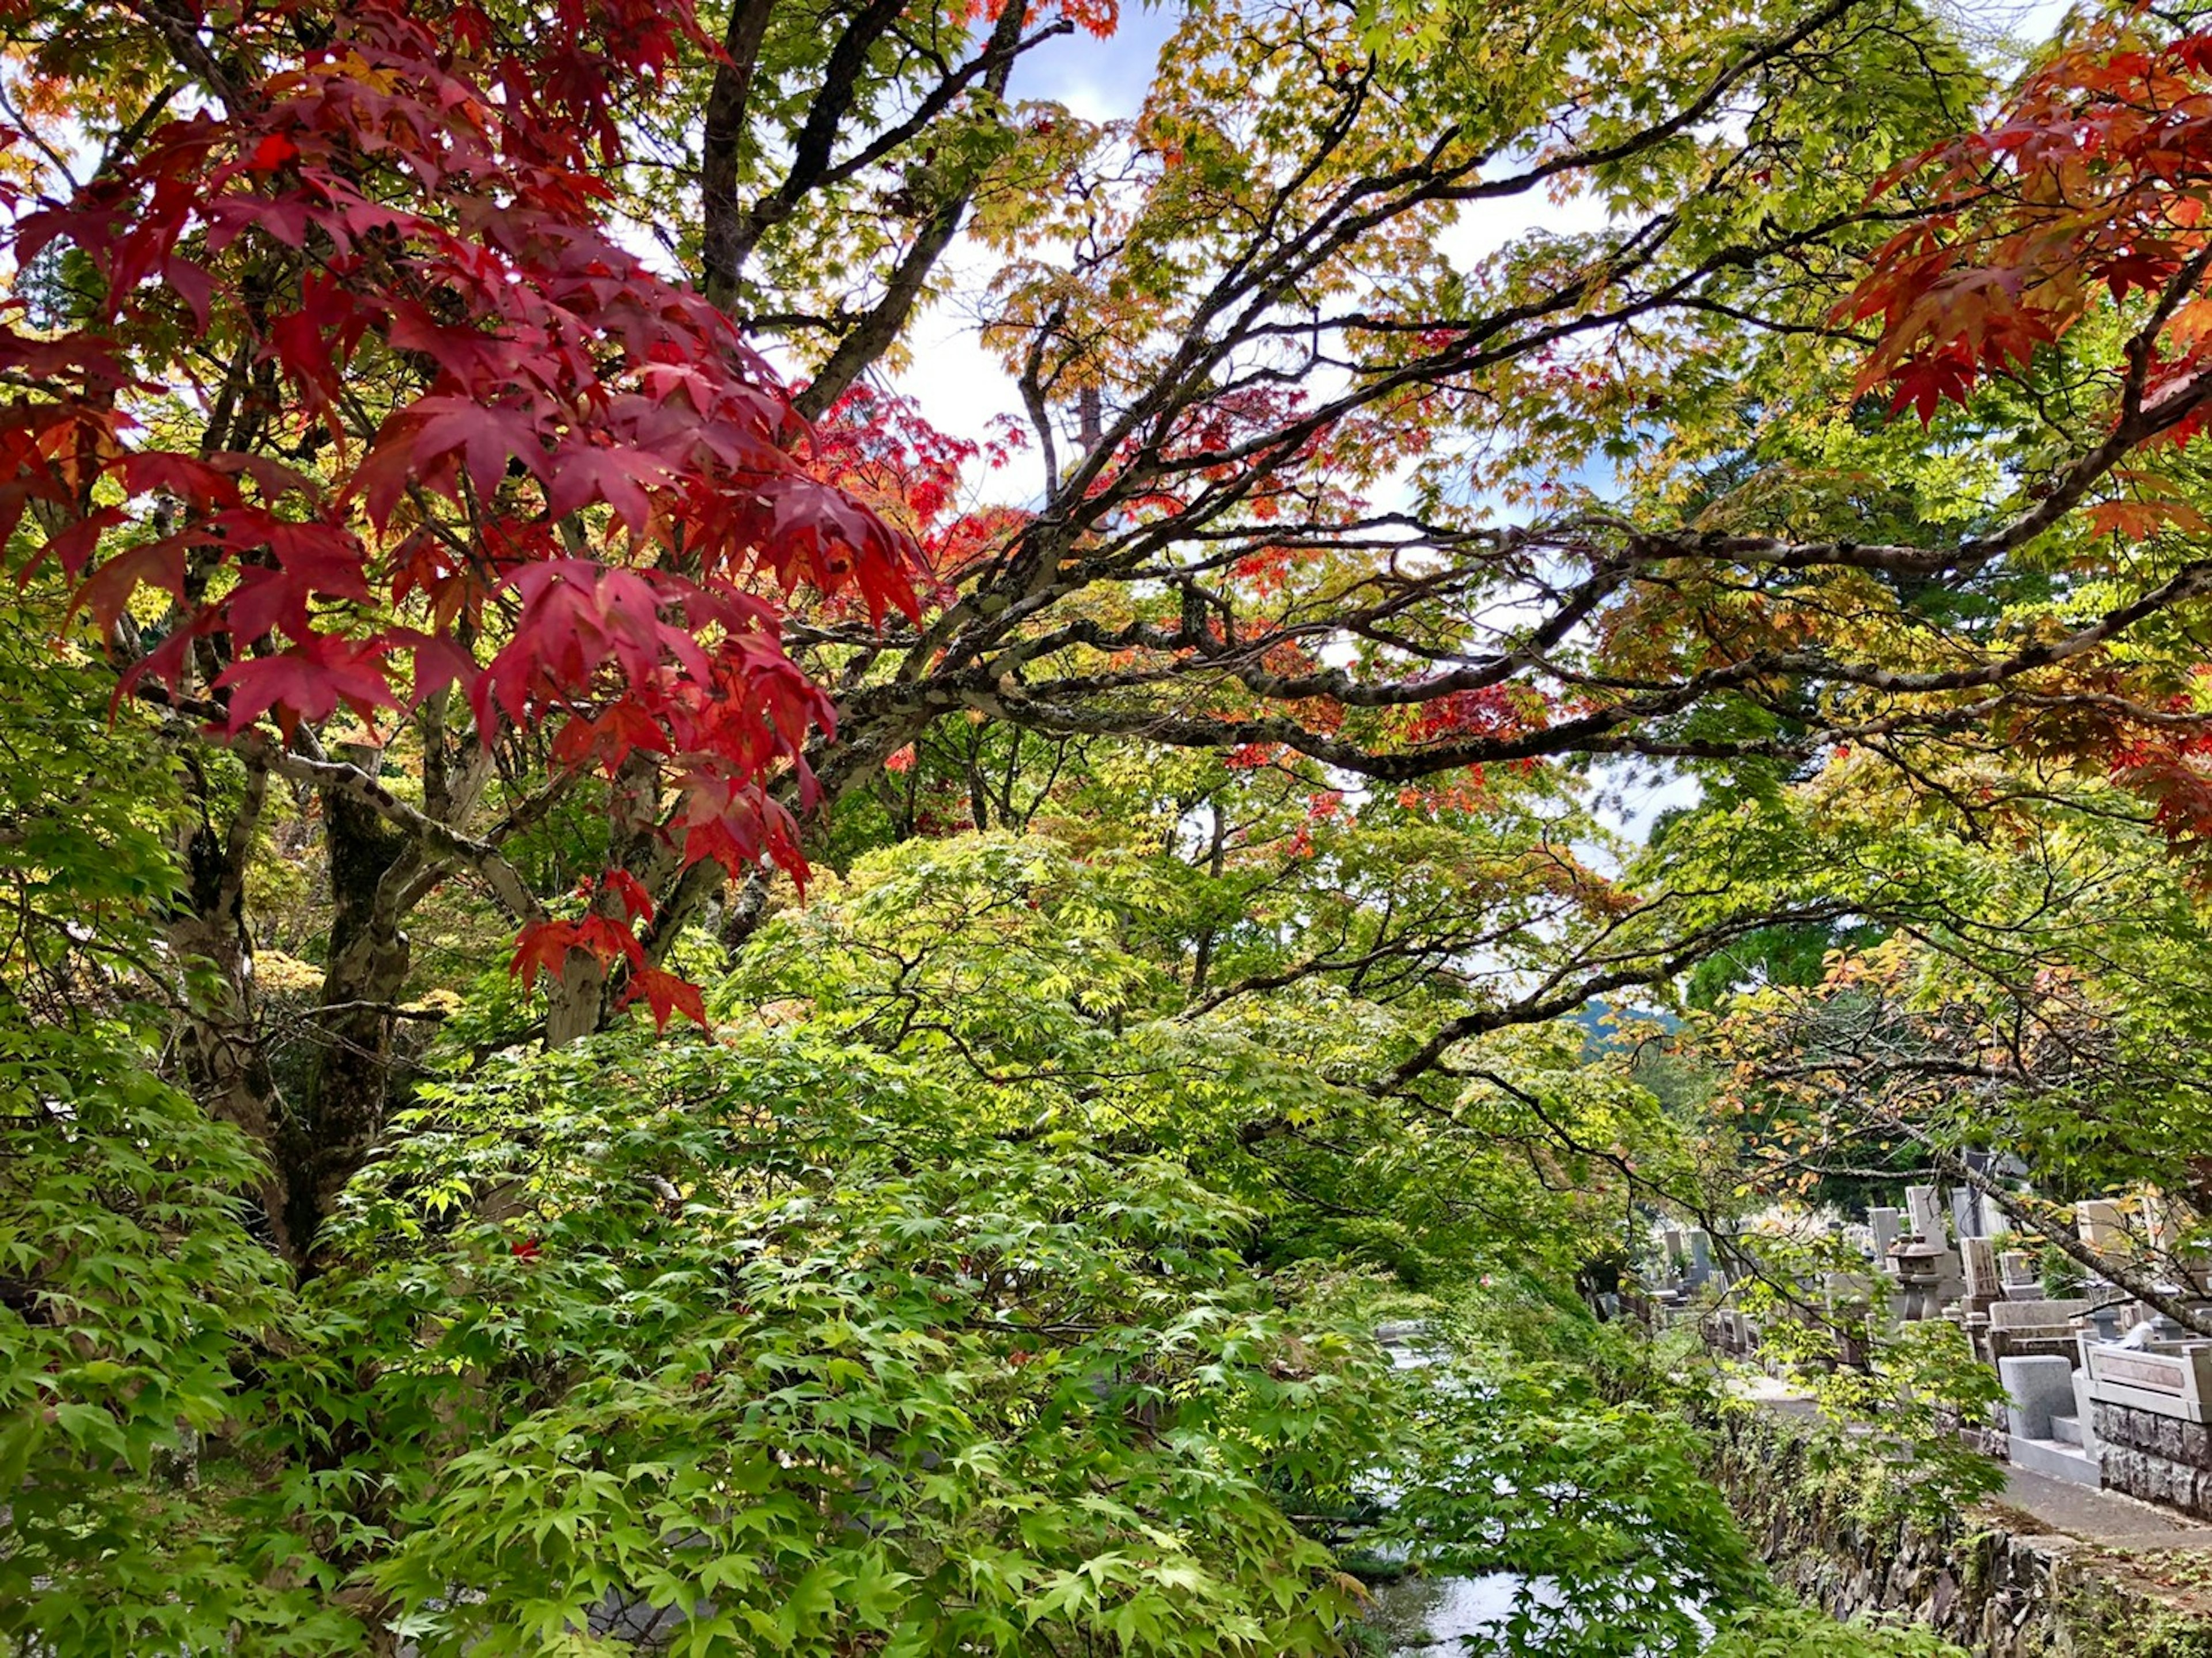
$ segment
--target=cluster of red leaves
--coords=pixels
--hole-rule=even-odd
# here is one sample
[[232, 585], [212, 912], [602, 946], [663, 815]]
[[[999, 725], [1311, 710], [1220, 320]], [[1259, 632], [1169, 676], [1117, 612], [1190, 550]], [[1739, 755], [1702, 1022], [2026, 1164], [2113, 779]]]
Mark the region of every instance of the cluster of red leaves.
[[[641, 882], [624, 870], [580, 884], [578, 895], [588, 907], [580, 919], [538, 920], [522, 928], [508, 969], [529, 990], [541, 974], [555, 981], [562, 977], [572, 950], [591, 956], [603, 969], [621, 965], [625, 970], [621, 1006], [645, 999], [659, 1029], [665, 1029], [672, 1015], [679, 1012], [704, 1027], [708, 1023], [700, 987], [650, 963], [636, 934], [635, 926], [651, 923], [655, 908]], [[594, 894], [605, 894], [611, 904], [593, 905]], [[618, 906], [621, 915], [608, 913]]]
[[[947, 605], [957, 601], [959, 579], [975, 568], [1002, 555], [1030, 519], [1028, 512], [1002, 506], [960, 510], [960, 498], [977, 463], [992, 471], [1005, 468], [1028, 440], [1010, 417], [1002, 417], [981, 442], [944, 433], [929, 422], [912, 398], [861, 383], [841, 395], [813, 428], [811, 467], [814, 476], [858, 501], [915, 540], [921, 568], [934, 578], [927, 596], [934, 604]], [[833, 613], [842, 606], [834, 599], [825, 607]]]
[[[2138, 48], [2124, 33], [2090, 35], [2031, 77], [2001, 123], [1924, 154], [1892, 176], [1927, 191], [1929, 209], [1876, 254], [1874, 270], [1838, 311], [1850, 322], [1881, 318], [1881, 342], [1863, 368], [1860, 390], [1889, 386], [1893, 410], [1912, 408], [1925, 422], [1944, 400], [1962, 401], [1983, 375], [2018, 371], [2040, 347], [2064, 337], [2100, 297], [2148, 292], [2170, 296], [2154, 329], [2140, 400], [2146, 410], [2192, 386], [2205, 370], [2212, 334], [2212, 301], [2202, 296], [2212, 239], [2205, 195], [2212, 186], [2212, 33], [2197, 33], [2156, 48]], [[2195, 434], [2205, 416], [2195, 409], [2166, 434], [2176, 443]]]
[[924, 540], [941, 526], [957, 499], [966, 469], [980, 459], [994, 470], [1005, 466], [1018, 440], [1018, 434], [994, 437], [984, 444], [945, 434], [927, 421], [913, 398], [862, 383], [844, 392], [815, 425], [813, 434], [814, 473]]
[[[1118, 0], [1052, 0], [1048, 8], [1097, 39], [1109, 39], [1118, 27], [1119, 9]], [[996, 20], [1003, 10], [1007, 0], [968, 0], [967, 21]]]
[[[1345, 436], [1334, 423], [1323, 423], [1291, 441], [1279, 434], [1297, 423], [1309, 400], [1305, 391], [1291, 386], [1245, 387], [1225, 392], [1183, 411], [1165, 433], [1132, 438], [1116, 458], [1117, 467], [1143, 465], [1162, 480], [1132, 502], [1136, 510], [1170, 518], [1182, 513], [1201, 497], [1232, 492], [1252, 519], [1264, 522], [1310, 511], [1316, 469], [1325, 470]], [[1094, 494], [1109, 486], [1118, 474], [1109, 468], [1092, 485]]]
[[[1930, 210], [1890, 241], [1840, 314], [1852, 320], [1881, 318], [1882, 341], [1863, 369], [1860, 390], [1888, 385], [1893, 410], [1911, 407], [1926, 422], [1944, 401], [1962, 401], [1984, 376], [2020, 371], [2039, 348], [2063, 338], [2096, 306], [2136, 297], [2138, 331], [2115, 369], [2136, 382], [2119, 417], [2136, 416], [2149, 440], [2179, 446], [2199, 435], [2212, 411], [2205, 396], [2212, 346], [2212, 30], [2147, 43], [2124, 21], [2087, 33], [2029, 80], [2001, 122], [1922, 156], [1899, 173], [1929, 189]], [[2087, 714], [2045, 715], [2027, 741], [2041, 750], [2105, 756], [2114, 781], [2153, 802], [2155, 823], [2182, 853], [2212, 851], [2212, 738], [2194, 720], [2148, 729]], [[2130, 492], [2089, 508], [2093, 530], [2135, 540], [2166, 526], [2202, 533], [2203, 514], [2140, 476], [2117, 467], [2112, 476]], [[2182, 698], [2169, 711], [2185, 715], [2193, 704]], [[2098, 688], [2125, 697], [2126, 684]]]
[[[945, 434], [929, 422], [912, 398], [861, 384], [842, 395], [814, 427], [811, 471], [913, 538], [919, 549], [921, 567], [935, 577], [927, 596], [933, 603], [948, 605], [957, 600], [958, 579], [980, 561], [1000, 555], [1028, 521], [1027, 513], [1003, 507], [961, 512], [957, 506], [970, 469], [979, 462], [992, 471], [1004, 468], [1024, 440], [1019, 431], [1006, 426], [981, 442]], [[832, 616], [845, 608], [844, 600], [832, 598], [822, 608]]]
[[1413, 743], [1429, 743], [1470, 738], [1507, 740], [1541, 727], [1552, 705], [1544, 692], [1527, 686], [1494, 685], [1456, 691], [1415, 707], [1407, 725], [1406, 738]]
[[1235, 746], [1227, 751], [1223, 759], [1225, 767], [1233, 771], [1256, 770], [1273, 764], [1288, 751], [1281, 744], [1246, 744]]
[[[375, 0], [315, 12], [298, 0], [226, 25], [227, 62], [260, 64], [257, 80], [158, 130], [65, 201], [0, 185], [0, 241], [20, 270], [67, 252], [95, 273], [100, 298], [62, 325], [19, 296], [0, 309], [0, 374], [29, 389], [0, 409], [0, 537], [32, 519], [101, 629], [113, 630], [142, 587], [166, 590], [179, 620], [128, 682], [212, 695], [230, 733], [270, 715], [286, 732], [345, 708], [365, 720], [459, 686], [487, 744], [504, 723], [552, 726], [560, 763], [614, 769], [642, 752], [684, 791], [683, 859], [801, 867], [793, 823], [763, 785], [778, 766], [798, 768], [810, 730], [830, 726], [830, 703], [784, 653], [779, 610], [798, 587], [914, 612], [912, 541], [806, 464], [805, 431], [770, 372], [720, 313], [617, 245], [604, 225], [619, 100], [653, 83], [697, 28], [687, 6], [662, 0], [560, 0], [561, 26], [516, 41], [472, 0], [428, 11]], [[261, 406], [252, 446], [165, 446], [146, 418], [164, 398], [219, 412], [237, 401], [237, 385], [210, 382], [210, 362], [240, 364]], [[519, 960], [556, 967], [567, 948], [630, 947], [547, 935]], [[363, 411], [364, 388], [395, 387], [384, 407]], [[630, 981], [666, 1017], [649, 970]]]
[[1474, 815], [1488, 811], [1493, 805], [1486, 791], [1486, 773], [1481, 765], [1473, 765], [1465, 768], [1456, 780], [1407, 786], [1400, 789], [1395, 798], [1401, 809], [1434, 817], [1454, 813]]
[[930, 568], [937, 574], [938, 584], [929, 595], [934, 603], [948, 605], [958, 600], [960, 579], [1006, 556], [1031, 518], [1024, 509], [1007, 507], [987, 507], [955, 514], [937, 525], [923, 543]]
[[2204, 854], [2212, 853], [2212, 731], [2180, 730], [2137, 736], [2116, 751], [2112, 762], [2112, 780], [2153, 803], [2154, 825], [2166, 835], [2176, 853], [2195, 858], [2195, 884], [2201, 888], [2212, 884], [2212, 870], [2203, 864]]

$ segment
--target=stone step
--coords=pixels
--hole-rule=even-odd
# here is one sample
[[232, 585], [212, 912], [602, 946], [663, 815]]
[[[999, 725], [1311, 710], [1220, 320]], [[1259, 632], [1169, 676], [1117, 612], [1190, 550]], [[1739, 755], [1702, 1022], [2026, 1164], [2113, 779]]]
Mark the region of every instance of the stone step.
[[2051, 1418], [2051, 1439], [2056, 1442], [2079, 1448], [2083, 1444], [2078, 1417], [2055, 1415]]
[[2008, 1455], [2014, 1467], [2064, 1481], [2099, 1488], [2103, 1485], [2101, 1462], [2076, 1446], [2050, 1439], [2032, 1439], [2020, 1434], [2008, 1435]]

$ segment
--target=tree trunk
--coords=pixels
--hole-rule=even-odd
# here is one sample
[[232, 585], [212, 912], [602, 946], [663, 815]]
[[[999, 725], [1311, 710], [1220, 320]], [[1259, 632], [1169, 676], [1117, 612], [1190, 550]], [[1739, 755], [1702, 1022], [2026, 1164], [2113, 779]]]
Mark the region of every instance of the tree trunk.
[[[638, 878], [647, 890], [665, 893], [662, 902], [673, 910], [686, 884], [673, 867], [670, 837], [662, 824], [662, 783], [653, 756], [641, 752], [629, 756], [614, 774], [609, 803], [611, 865]], [[609, 965], [584, 951], [571, 950], [559, 979], [549, 984], [545, 1041], [549, 1048], [561, 1048], [597, 1031], [615, 1012]], [[620, 898], [603, 887], [593, 895], [591, 912], [629, 926], [628, 911]], [[670, 916], [670, 927], [680, 926], [682, 916]]]
[[559, 980], [548, 981], [545, 1041], [548, 1048], [562, 1048], [597, 1031], [607, 1010], [606, 995], [608, 975], [605, 966], [586, 951], [571, 950]]
[[172, 917], [167, 930], [168, 945], [184, 969], [186, 1006], [176, 1034], [176, 1056], [183, 1086], [212, 1117], [242, 1130], [269, 1157], [270, 1164], [257, 1195], [271, 1247], [295, 1264], [302, 1252], [294, 1232], [291, 1169], [278, 1143], [286, 1110], [255, 1028], [250, 946], [241, 929], [219, 914], [201, 914], [196, 908]]
[[[395, 1063], [392, 1009], [403, 996], [410, 965], [410, 945], [390, 898], [393, 880], [404, 878], [420, 860], [413, 843], [366, 805], [331, 791], [321, 799], [332, 901], [332, 919], [323, 990], [311, 1039], [320, 1045], [304, 1108], [286, 1127], [286, 1162], [297, 1171], [291, 1193], [293, 1231], [305, 1251], [312, 1251], [314, 1232], [333, 1211], [339, 1193], [374, 1147], [390, 1102]], [[349, 756], [374, 775], [377, 756]]]
[[185, 1009], [176, 1035], [178, 1062], [185, 1086], [213, 1117], [240, 1128], [268, 1153], [271, 1163], [258, 1195], [271, 1244], [289, 1260], [298, 1260], [304, 1241], [293, 1227], [292, 1170], [278, 1144], [286, 1112], [256, 1025], [252, 951], [245, 903], [244, 867], [266, 796], [267, 773], [249, 766], [246, 793], [221, 835], [207, 811], [209, 793], [205, 778], [194, 768], [192, 786], [200, 810], [199, 820], [185, 832], [179, 849], [185, 878], [182, 902], [167, 915], [167, 944], [182, 970]]

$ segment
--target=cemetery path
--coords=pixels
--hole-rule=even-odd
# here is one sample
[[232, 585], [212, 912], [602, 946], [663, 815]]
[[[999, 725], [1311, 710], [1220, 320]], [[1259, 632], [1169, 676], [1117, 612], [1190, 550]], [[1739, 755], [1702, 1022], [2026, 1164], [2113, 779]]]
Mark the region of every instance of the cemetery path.
[[2094, 1544], [2130, 1549], [2212, 1549], [2212, 1528], [2121, 1494], [2066, 1482], [2018, 1467], [2011, 1467], [2000, 1503], [2027, 1515], [2050, 1530]]

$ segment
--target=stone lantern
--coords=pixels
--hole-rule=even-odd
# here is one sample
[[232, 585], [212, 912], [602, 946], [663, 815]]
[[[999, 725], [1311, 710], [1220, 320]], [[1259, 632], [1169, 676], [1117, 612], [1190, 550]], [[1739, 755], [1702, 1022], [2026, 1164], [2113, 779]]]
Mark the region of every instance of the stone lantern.
[[1943, 1246], [1927, 1241], [1922, 1235], [1913, 1234], [1901, 1238], [1891, 1249], [1901, 1289], [1901, 1316], [1907, 1321], [1933, 1319], [1942, 1315], [1941, 1291], [1948, 1251]]

